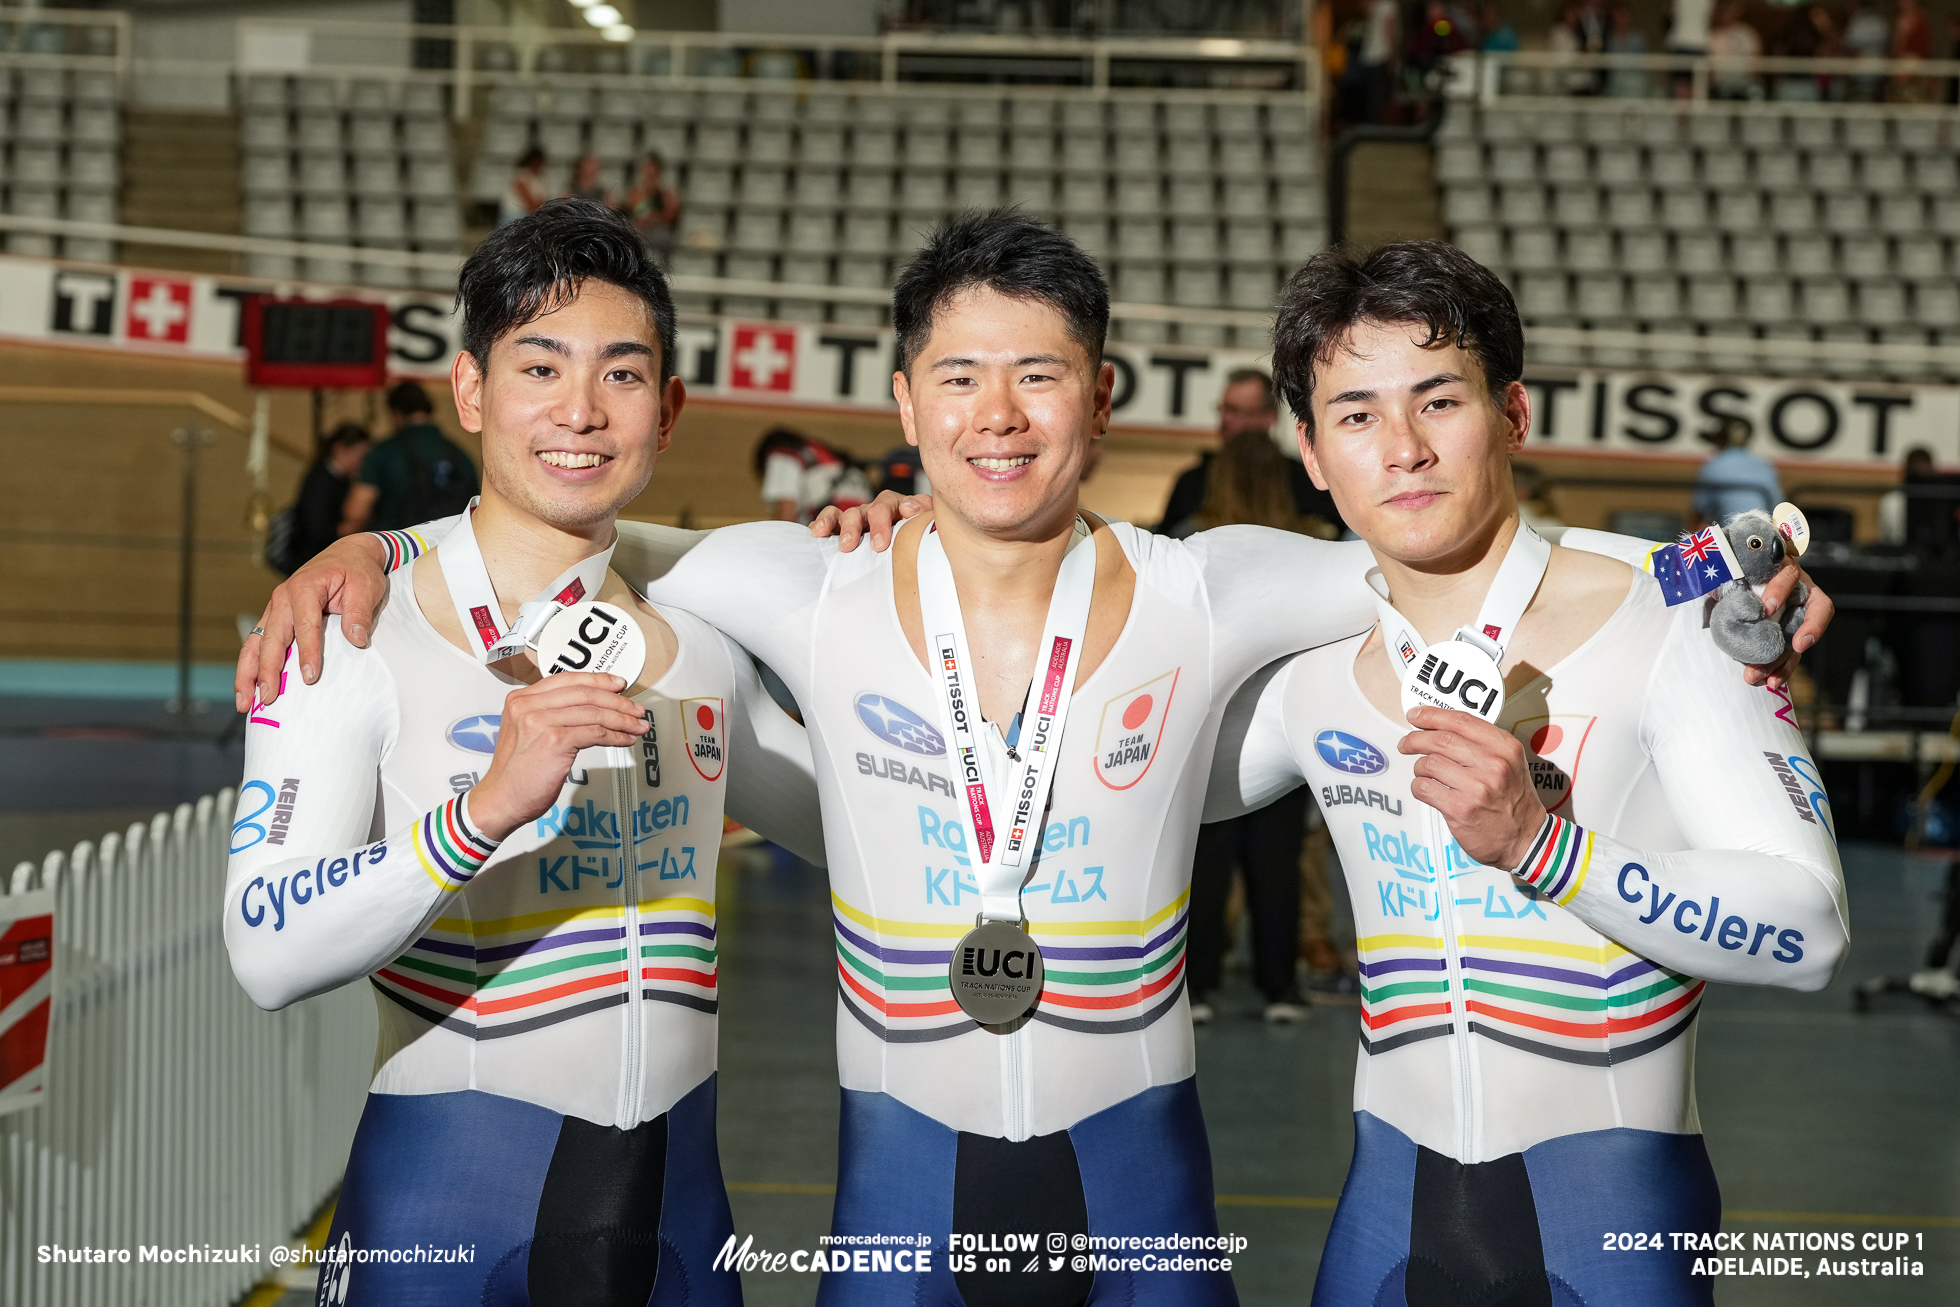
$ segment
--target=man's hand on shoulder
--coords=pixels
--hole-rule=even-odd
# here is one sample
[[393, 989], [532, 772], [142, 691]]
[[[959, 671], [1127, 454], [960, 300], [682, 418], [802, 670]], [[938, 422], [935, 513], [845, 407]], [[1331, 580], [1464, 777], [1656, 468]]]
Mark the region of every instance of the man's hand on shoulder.
[[895, 492], [887, 490], [879, 493], [870, 504], [843, 510], [828, 505], [812, 520], [810, 533], [817, 538], [838, 537], [840, 552], [853, 552], [868, 529], [873, 552], [882, 552], [888, 547], [897, 524], [932, 509], [931, 495], [898, 496]]
[[1477, 865], [1509, 870], [1523, 861], [1544, 822], [1545, 811], [1532, 782], [1524, 747], [1511, 733], [1470, 713], [1422, 706], [1407, 715], [1417, 729], [1399, 742], [1400, 753], [1418, 755], [1411, 794], [1442, 813], [1457, 843]]
[[258, 624], [263, 633], [245, 639], [233, 679], [237, 711], [246, 711], [256, 693], [258, 702], [269, 705], [278, 699], [280, 676], [290, 647], [297, 641], [301, 677], [308, 685], [318, 680], [322, 659], [325, 616], [330, 613], [343, 616], [343, 632], [355, 647], [367, 646], [376, 608], [386, 591], [385, 551], [380, 539], [365, 533], [344, 537], [313, 558], [275, 589]]

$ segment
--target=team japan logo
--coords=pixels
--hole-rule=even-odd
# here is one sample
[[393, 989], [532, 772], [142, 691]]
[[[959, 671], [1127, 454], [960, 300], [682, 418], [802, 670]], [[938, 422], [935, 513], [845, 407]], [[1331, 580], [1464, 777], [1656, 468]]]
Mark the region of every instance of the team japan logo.
[[682, 700], [682, 719], [689, 761], [704, 780], [715, 781], [721, 777], [724, 764], [725, 732], [723, 728], [723, 701], [718, 698], [698, 698]]
[[1595, 716], [1576, 714], [1551, 714], [1526, 718], [1513, 723], [1512, 733], [1527, 748], [1527, 762], [1537, 794], [1548, 812], [1568, 818], [1572, 816], [1571, 804], [1582, 755], [1591, 731], [1598, 720]]
[[1103, 707], [1096, 740], [1095, 764], [1098, 777], [1107, 787], [1121, 791], [1133, 787], [1147, 773], [1157, 754], [1169, 706], [1181, 668], [1173, 670], [1108, 700]]
[[855, 706], [858, 717], [867, 730], [880, 740], [911, 753], [926, 756], [942, 756], [946, 750], [942, 733], [917, 713], [887, 696], [866, 692], [856, 697]]

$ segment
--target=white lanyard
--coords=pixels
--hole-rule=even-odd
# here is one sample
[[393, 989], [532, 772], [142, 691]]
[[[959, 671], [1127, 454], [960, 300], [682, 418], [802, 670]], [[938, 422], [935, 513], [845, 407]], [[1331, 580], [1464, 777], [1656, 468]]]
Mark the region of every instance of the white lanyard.
[[1494, 723], [1504, 704], [1501, 662], [1518, 623], [1539, 588], [1548, 565], [1551, 546], [1522, 518], [1473, 624], [1462, 627], [1448, 640], [1427, 646], [1416, 629], [1390, 602], [1381, 568], [1371, 568], [1366, 577], [1375, 595], [1384, 643], [1402, 686], [1404, 710], [1425, 704], [1467, 711]]
[[439, 552], [443, 576], [463, 630], [475, 632], [479, 646], [478, 660], [486, 664], [514, 655], [535, 641], [548, 622], [562, 610], [596, 593], [600, 589], [618, 538], [600, 552], [580, 561], [557, 577], [536, 596], [521, 605], [516, 624], [507, 626], [471, 525], [479, 499], [472, 499], [460, 523], [441, 540]]
[[928, 528], [920, 546], [917, 564], [922, 617], [959, 784], [964, 786], [972, 823], [971, 853], [977, 868], [982, 920], [1021, 922], [1020, 892], [1026, 851], [1040, 831], [1068, 713], [1092, 596], [1096, 561], [1093, 541], [1071, 549], [1062, 562], [1047, 614], [1019, 743], [1020, 761], [1009, 790], [1011, 809], [1003, 837], [997, 838], [977, 731], [990, 728], [980, 721], [965, 628], [953, 575], [936, 528]]

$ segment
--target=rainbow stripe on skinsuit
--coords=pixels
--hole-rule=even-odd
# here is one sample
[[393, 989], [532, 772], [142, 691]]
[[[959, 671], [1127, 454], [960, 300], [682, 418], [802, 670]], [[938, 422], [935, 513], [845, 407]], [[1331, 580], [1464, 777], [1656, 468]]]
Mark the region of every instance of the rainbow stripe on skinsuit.
[[[1659, 967], [1610, 941], [1594, 946], [1521, 937], [1467, 934], [1458, 936], [1462, 991], [1470, 1032], [1531, 1054], [1582, 1065], [1620, 1065], [1668, 1044], [1685, 1032], [1697, 1013], [1704, 983]], [[1441, 938], [1410, 935], [1378, 935], [1358, 939], [1362, 985], [1362, 1044], [1365, 1052], [1378, 1056], [1405, 1045], [1452, 1033], [1451, 990]]]
[[480, 834], [468, 820], [463, 797], [454, 798], [425, 814], [411, 827], [411, 845], [424, 871], [438, 888], [453, 894], [468, 884], [496, 849], [497, 843]]
[[410, 529], [376, 531], [368, 533], [381, 540], [385, 551], [384, 572], [391, 572], [427, 552], [431, 546], [418, 532]]
[[1557, 905], [1566, 906], [1577, 896], [1584, 884], [1594, 845], [1593, 833], [1566, 819], [1548, 813], [1535, 841], [1515, 874]]
[[713, 905], [703, 899], [672, 897], [640, 903], [636, 960], [630, 957], [624, 906], [572, 908], [493, 920], [441, 917], [408, 951], [375, 973], [374, 982], [385, 996], [424, 1019], [480, 1040], [516, 1035], [626, 1003], [636, 964], [643, 999], [676, 1005], [712, 1015], [718, 1011], [718, 947]]
[[[1029, 932], [1042, 951], [1045, 984], [1032, 1020], [1080, 1033], [1109, 1034], [1141, 1030], [1161, 1018], [1182, 992], [1189, 890], [1145, 920], [1029, 923]], [[974, 928], [968, 923], [921, 923], [874, 917], [832, 894], [840, 998], [854, 1018], [887, 1043], [932, 1042], [978, 1028], [950, 996], [948, 974], [954, 944]]]

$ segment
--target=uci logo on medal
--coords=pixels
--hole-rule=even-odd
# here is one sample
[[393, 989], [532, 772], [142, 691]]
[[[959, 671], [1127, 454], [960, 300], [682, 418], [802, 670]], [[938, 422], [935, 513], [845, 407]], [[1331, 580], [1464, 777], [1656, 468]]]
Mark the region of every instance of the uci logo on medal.
[[448, 727], [446, 738], [452, 746], [466, 751], [483, 754], [494, 754], [501, 722], [501, 714], [467, 716], [459, 719]]

